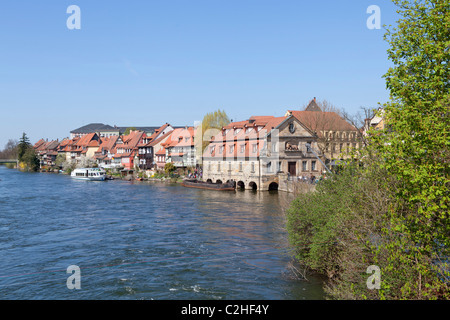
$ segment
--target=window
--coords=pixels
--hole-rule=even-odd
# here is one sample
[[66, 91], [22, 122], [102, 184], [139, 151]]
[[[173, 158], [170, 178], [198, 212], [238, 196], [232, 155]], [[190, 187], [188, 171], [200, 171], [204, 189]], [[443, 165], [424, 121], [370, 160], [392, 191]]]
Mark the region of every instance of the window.
[[247, 127], [245, 131], [245, 133], [250, 133], [251, 132], [253, 128], [251, 127]]
[[311, 169], [312, 171], [316, 171], [316, 161], [311, 161]]
[[220, 162], [218, 162], [217, 169], [218, 172], [222, 171], [221, 170], [221, 166]]
[[308, 141], [306, 147], [307, 152], [311, 152], [311, 148], [312, 142], [310, 141]]
[[273, 163], [269, 162], [267, 164], [267, 172], [272, 172], [272, 164]]
[[224, 146], [223, 145], [219, 147], [219, 153], [222, 154], [223, 152]]
[[214, 151], [215, 149], [215, 146], [211, 146], [210, 151], [211, 155]]
[[244, 153], [245, 151], [245, 144], [243, 144], [239, 147], [241, 147], [240, 150], [241, 153]]
[[251, 172], [255, 172], [255, 169], [254, 162], [251, 162]]
[[307, 171], [307, 161], [302, 161], [302, 171]]
[[239, 162], [239, 170], [241, 173], [243, 169], [242, 166], [242, 162]]
[[229, 153], [233, 153], [234, 151], [234, 145], [232, 145], [231, 144]]
[[254, 144], [252, 145], [253, 149], [253, 153], [256, 153], [257, 151], [257, 147], [258, 145], [257, 144]]

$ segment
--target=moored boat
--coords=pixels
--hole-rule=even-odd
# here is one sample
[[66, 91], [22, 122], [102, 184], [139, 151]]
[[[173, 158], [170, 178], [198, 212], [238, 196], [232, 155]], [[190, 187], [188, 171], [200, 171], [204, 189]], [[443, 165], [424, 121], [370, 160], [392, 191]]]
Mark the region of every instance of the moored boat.
[[79, 168], [72, 171], [71, 176], [72, 178], [81, 180], [102, 181], [106, 180], [106, 171], [100, 168]]
[[235, 191], [235, 184], [234, 182], [222, 183], [209, 183], [197, 180], [198, 179], [185, 179], [182, 183], [181, 182], [182, 186], [187, 187], [197, 188], [210, 190], [227, 191]]

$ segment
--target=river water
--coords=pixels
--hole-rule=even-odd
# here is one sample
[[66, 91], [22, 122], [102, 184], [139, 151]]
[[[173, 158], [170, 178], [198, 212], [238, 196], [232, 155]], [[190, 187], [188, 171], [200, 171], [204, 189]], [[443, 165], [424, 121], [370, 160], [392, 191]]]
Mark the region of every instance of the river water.
[[[177, 184], [150, 182], [107, 181], [103, 182], [77, 181], [65, 175], [42, 173], [25, 173], [0, 166], [0, 299], [174, 299], [265, 299], [270, 300], [299, 299], [323, 299], [322, 282], [316, 278], [301, 281], [292, 271], [292, 258], [288, 248], [284, 214], [281, 208], [293, 196], [283, 192], [276, 193], [244, 191], [224, 192], [185, 188]], [[73, 265], [79, 266], [79, 289], [69, 289], [66, 282], [76, 283], [66, 269]]]

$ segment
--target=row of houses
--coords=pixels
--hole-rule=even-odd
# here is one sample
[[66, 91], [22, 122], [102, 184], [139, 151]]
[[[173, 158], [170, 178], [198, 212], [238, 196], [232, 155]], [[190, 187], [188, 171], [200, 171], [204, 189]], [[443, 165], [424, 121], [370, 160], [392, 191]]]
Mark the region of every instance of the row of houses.
[[[305, 110], [287, 110], [283, 116], [253, 116], [246, 120], [232, 122], [220, 129], [209, 138], [207, 147], [203, 150], [201, 126], [193, 127], [175, 127], [167, 123], [160, 127], [149, 127], [135, 128], [124, 133], [125, 127], [113, 127], [102, 124], [91, 124], [72, 131], [70, 137], [59, 142], [40, 140], [35, 146], [43, 165], [51, 165], [59, 154], [63, 154], [66, 160], [81, 163], [87, 159], [95, 161], [100, 167], [151, 170], [162, 170], [166, 163], [172, 163], [179, 168], [202, 168], [203, 180], [215, 183], [233, 181], [241, 188], [267, 190], [275, 188], [280, 189], [289, 189], [288, 182], [293, 180], [318, 177], [326, 174], [340, 160], [344, 160], [351, 156], [351, 152], [360, 149], [365, 128], [357, 128], [335, 112], [321, 110], [315, 98], [310, 101]], [[374, 127], [379, 119], [373, 118], [366, 121], [367, 126]]]
[[54, 166], [58, 155], [62, 155], [66, 161], [76, 164], [82, 164], [89, 160], [104, 168], [116, 168], [149, 170], [163, 169], [167, 162], [172, 162], [177, 167], [188, 167], [197, 165], [196, 157], [192, 157], [194, 148], [194, 127], [174, 127], [167, 123], [159, 127], [134, 128], [123, 134], [118, 131], [111, 131], [110, 126], [102, 124], [90, 124], [71, 132], [71, 137], [58, 141], [47, 141], [43, 139], [39, 140], [34, 146], [42, 166]]

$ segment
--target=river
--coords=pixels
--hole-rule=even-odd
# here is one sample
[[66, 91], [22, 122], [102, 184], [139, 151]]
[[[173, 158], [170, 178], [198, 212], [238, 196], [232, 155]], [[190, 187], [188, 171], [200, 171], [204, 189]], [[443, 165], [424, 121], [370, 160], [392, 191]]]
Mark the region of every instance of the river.
[[[26, 173], [0, 166], [0, 299], [15, 300], [77, 299], [82, 300], [117, 299], [257, 299], [274, 300], [323, 299], [322, 281], [311, 276], [307, 281], [298, 279], [292, 271], [292, 258], [289, 252], [285, 227], [285, 217], [282, 208], [293, 195], [282, 192], [256, 192], [250, 191], [224, 192], [185, 188], [179, 185], [159, 182], [112, 181], [96, 182], [74, 180], [65, 175], [44, 173]], [[79, 289], [68, 289], [67, 279], [73, 275], [66, 270], [71, 265], [79, 266]]]

